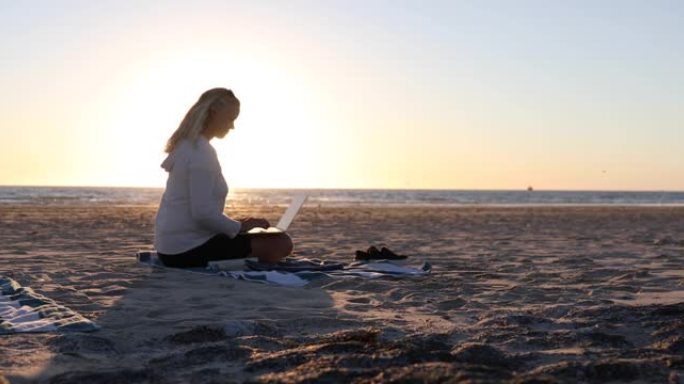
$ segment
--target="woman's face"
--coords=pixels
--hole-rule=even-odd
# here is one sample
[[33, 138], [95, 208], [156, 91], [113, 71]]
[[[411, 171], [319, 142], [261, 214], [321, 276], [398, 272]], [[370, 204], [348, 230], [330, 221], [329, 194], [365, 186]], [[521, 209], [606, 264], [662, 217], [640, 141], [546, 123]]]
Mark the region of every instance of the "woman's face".
[[225, 137], [230, 130], [234, 128], [234, 122], [238, 116], [240, 111], [239, 105], [230, 103], [219, 107], [218, 109], [214, 110], [211, 116], [205, 132], [210, 137], [216, 137], [221, 138]]

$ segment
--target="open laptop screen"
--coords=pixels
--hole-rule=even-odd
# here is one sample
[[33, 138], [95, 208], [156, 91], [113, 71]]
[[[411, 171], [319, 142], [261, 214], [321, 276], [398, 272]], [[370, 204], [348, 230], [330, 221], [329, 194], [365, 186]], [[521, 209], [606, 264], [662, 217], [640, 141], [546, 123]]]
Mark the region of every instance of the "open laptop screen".
[[294, 197], [291, 203], [281, 218], [276, 227], [282, 230], [282, 231], [286, 231], [294, 219], [301, 207], [302, 207], [308, 196], [306, 194], [302, 194]]

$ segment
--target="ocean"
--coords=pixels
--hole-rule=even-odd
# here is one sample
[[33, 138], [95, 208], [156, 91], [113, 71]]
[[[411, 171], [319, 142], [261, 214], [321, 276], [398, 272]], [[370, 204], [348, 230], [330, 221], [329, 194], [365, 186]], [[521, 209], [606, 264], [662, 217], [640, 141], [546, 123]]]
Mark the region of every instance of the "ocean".
[[[684, 206], [684, 192], [584, 191], [553, 191], [457, 190], [368, 190], [346, 189], [232, 189], [229, 194], [227, 205], [262, 204], [277, 206], [288, 204], [292, 196], [302, 193], [310, 195], [306, 205], [337, 206], [388, 205], [403, 206], [530, 206], [534, 205], [551, 206], [577, 205], [618, 206]], [[0, 186], [0, 204], [20, 204], [57, 206], [62, 205], [157, 205], [164, 190], [158, 188], [71, 187], [24, 187]]]

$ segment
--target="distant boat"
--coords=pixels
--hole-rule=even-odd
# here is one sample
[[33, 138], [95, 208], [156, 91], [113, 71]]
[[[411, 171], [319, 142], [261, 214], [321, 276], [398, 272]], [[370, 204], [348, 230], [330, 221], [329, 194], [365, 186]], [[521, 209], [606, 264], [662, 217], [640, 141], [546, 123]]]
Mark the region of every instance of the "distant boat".
[[528, 193], [529, 192], [535, 191], [534, 190], [532, 186], [528, 186], [527, 189]]

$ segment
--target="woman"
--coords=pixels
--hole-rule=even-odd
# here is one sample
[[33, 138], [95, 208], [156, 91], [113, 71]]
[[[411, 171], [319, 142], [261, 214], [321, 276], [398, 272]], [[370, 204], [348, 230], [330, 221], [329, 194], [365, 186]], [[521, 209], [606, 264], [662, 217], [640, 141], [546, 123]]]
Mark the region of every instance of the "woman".
[[239, 115], [240, 103], [231, 90], [217, 87], [205, 92], [187, 113], [180, 125], [167, 142], [165, 151], [169, 154], [162, 166], [169, 174], [166, 186], [156, 218], [155, 235], [155, 246], [162, 261], [166, 266], [184, 268], [206, 266], [209, 261], [256, 256], [261, 262], [274, 263], [291, 253], [293, 245], [288, 234], [250, 237], [243, 233], [255, 227], [269, 227], [269, 223], [263, 219], [250, 218], [238, 221], [227, 217], [223, 212], [228, 191], [216, 153], [210, 142], [213, 138], [223, 138], [234, 126], [234, 121]]

